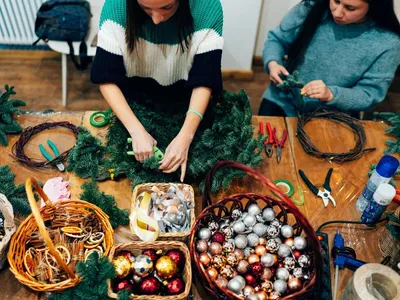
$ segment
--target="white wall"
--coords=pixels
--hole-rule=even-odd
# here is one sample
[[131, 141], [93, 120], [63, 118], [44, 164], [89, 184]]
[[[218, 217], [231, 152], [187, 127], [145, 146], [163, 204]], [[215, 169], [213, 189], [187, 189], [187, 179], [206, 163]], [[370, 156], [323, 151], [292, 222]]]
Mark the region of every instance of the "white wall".
[[394, 2], [396, 13], [399, 19], [400, 19], [400, 0], [394, 0]]
[[222, 68], [225, 70], [251, 70], [252, 62], [256, 41], [261, 8], [262, 0], [221, 0], [224, 11], [224, 48], [222, 60]]

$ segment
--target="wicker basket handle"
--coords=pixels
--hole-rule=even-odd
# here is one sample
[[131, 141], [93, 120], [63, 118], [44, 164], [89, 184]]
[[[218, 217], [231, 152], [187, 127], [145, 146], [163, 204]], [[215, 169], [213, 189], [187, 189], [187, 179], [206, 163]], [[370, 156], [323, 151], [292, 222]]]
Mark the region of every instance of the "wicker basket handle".
[[69, 278], [73, 280], [77, 277], [71, 269], [67, 265], [60, 255], [56, 250], [52, 241], [46, 229], [45, 225], [38, 208], [33, 192], [32, 185], [34, 186], [36, 191], [42, 198], [47, 205], [53, 205], [48, 197], [40, 186], [34, 178], [28, 178], [25, 185], [28, 200], [34, 217], [38, 225], [39, 231], [45, 242], [51, 254], [56, 260], [63, 270], [68, 274]]

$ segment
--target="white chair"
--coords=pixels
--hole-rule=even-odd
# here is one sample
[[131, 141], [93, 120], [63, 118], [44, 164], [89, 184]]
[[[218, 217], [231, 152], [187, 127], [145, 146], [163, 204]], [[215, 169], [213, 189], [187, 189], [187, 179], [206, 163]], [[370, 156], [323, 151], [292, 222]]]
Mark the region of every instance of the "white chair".
[[[96, 46], [92, 46], [92, 44], [97, 35], [100, 18], [100, 14], [105, 0], [89, 0], [92, 17], [90, 22], [90, 26], [89, 31], [87, 35], [86, 41], [87, 47], [87, 56], [95, 56], [96, 50]], [[65, 108], [67, 105], [67, 55], [71, 52], [67, 42], [61, 41], [49, 41], [48, 46], [53, 50], [62, 54], [62, 103]], [[74, 53], [79, 55], [79, 50], [80, 42], [73, 42]]]

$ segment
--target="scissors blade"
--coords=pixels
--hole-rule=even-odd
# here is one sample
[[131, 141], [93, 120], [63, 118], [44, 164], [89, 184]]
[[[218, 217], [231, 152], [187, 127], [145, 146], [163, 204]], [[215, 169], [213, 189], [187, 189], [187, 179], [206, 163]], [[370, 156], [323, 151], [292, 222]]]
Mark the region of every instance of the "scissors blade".
[[328, 197], [329, 199], [332, 203], [335, 208], [336, 206], [336, 202], [334, 198], [330, 195]]
[[63, 172], [64, 170], [65, 172], [65, 167], [63, 163], [57, 163], [56, 165], [59, 171]]
[[327, 207], [329, 202], [329, 201], [328, 197], [325, 197], [324, 193], [320, 191], [319, 190], [317, 196], [321, 198], [323, 201], [324, 207]]

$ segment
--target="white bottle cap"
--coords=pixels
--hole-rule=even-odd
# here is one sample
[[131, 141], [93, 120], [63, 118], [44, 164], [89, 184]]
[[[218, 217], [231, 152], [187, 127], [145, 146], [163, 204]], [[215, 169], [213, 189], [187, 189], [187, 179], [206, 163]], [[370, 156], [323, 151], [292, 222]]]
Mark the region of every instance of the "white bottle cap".
[[395, 196], [396, 195], [396, 191], [394, 187], [389, 184], [385, 183], [383, 183], [378, 186], [373, 196], [374, 201], [381, 205], [389, 205]]

